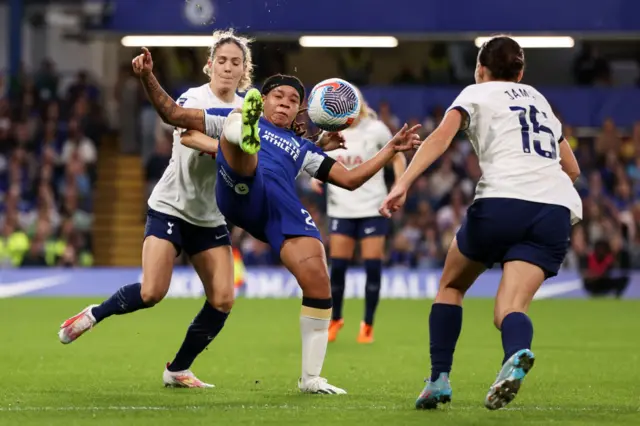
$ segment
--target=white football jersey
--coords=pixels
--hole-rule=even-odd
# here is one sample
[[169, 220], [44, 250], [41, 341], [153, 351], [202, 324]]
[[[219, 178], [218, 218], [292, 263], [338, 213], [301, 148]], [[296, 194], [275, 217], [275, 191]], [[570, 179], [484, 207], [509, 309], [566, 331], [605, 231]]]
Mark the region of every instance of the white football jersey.
[[[216, 161], [211, 156], [185, 146], [180, 143], [180, 132], [176, 129], [173, 135], [173, 146], [171, 160], [160, 180], [156, 185], [148, 201], [149, 207], [157, 211], [180, 218], [194, 225], [205, 227], [216, 227], [226, 224], [225, 220], [218, 208], [215, 196], [215, 187], [217, 172]], [[243, 99], [237, 95], [232, 103], [226, 103], [220, 100], [212, 91], [208, 83], [199, 87], [189, 89], [181, 95], [177, 102], [184, 107], [201, 109], [214, 108], [236, 108], [242, 106]]]
[[559, 143], [563, 138], [561, 125], [544, 96], [531, 86], [510, 82], [488, 82], [469, 86], [462, 91], [449, 109], [460, 109], [465, 111], [469, 118], [465, 128], [468, 137], [478, 156], [482, 175], [476, 187], [475, 199], [496, 197], [520, 199], [535, 202], [565, 206], [571, 211], [573, 224], [582, 218], [582, 202], [571, 180], [560, 166]]
[[[327, 215], [334, 218], [362, 218], [380, 216], [378, 209], [388, 193], [384, 178], [384, 171], [382, 169], [355, 191], [351, 191], [332, 185], [327, 185]], [[346, 149], [339, 149], [326, 153], [331, 157], [342, 164], [349, 170], [373, 157], [393, 136], [384, 123], [378, 120], [370, 118], [363, 118], [356, 127], [348, 128], [342, 132], [346, 141]]]

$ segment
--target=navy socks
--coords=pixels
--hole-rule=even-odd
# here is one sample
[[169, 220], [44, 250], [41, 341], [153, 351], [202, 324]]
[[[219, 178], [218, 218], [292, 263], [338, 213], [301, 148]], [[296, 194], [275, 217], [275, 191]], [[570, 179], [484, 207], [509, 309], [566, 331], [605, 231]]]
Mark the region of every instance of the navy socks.
[[379, 301], [382, 273], [382, 260], [365, 260], [364, 263], [366, 274], [365, 301], [365, 315], [364, 320], [366, 324], [373, 325], [375, 313]]
[[530, 349], [533, 337], [533, 326], [531, 321], [525, 313], [519, 312], [512, 312], [503, 319], [501, 327], [502, 343], [504, 351], [504, 355], [503, 364], [515, 353], [522, 349]]
[[150, 307], [144, 304], [141, 294], [141, 284], [138, 283], [127, 285], [122, 287], [108, 299], [98, 306], [92, 309], [92, 314], [98, 322], [113, 315], [121, 315], [134, 312], [138, 310]]
[[194, 319], [188, 328], [186, 336], [172, 363], [168, 366], [168, 370], [173, 372], [185, 370], [189, 369], [195, 359], [209, 344], [219, 333], [223, 327], [229, 314], [220, 311], [211, 306], [208, 301], [205, 301], [204, 306]]
[[441, 373], [450, 373], [452, 365], [455, 347], [461, 331], [462, 323], [462, 307], [457, 305], [453, 305], [438, 303], [434, 303], [429, 318], [430, 344], [431, 366], [431, 381], [436, 381]]

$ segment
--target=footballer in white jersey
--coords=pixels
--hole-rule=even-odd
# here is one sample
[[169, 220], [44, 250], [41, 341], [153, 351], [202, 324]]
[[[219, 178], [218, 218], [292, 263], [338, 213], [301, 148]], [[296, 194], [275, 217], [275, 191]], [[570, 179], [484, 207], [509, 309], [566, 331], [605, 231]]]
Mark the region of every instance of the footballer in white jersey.
[[[172, 276], [174, 260], [184, 249], [204, 286], [207, 301], [188, 327], [185, 339], [172, 362], [166, 364], [162, 379], [166, 387], [207, 388], [214, 386], [200, 381], [189, 369], [195, 359], [222, 330], [234, 301], [234, 261], [231, 250], [229, 233], [216, 203], [215, 190], [217, 167], [212, 153], [216, 152], [218, 141], [211, 140], [208, 144], [193, 144], [176, 129], [171, 161], [150, 197], [142, 253], [142, 282], [126, 285], [99, 305], [91, 305], [62, 324], [58, 335], [62, 343], [69, 344], [108, 317], [126, 314], [151, 307], [160, 302], [168, 292]], [[179, 106], [199, 108], [235, 107], [242, 105], [242, 99], [235, 93], [239, 90], [247, 90], [251, 84], [252, 65], [248, 39], [236, 35], [231, 31], [215, 31], [213, 35], [211, 55], [203, 71], [211, 78], [208, 84], [187, 90], [178, 101]], [[152, 67], [151, 55], [146, 48], [143, 53], [132, 61], [133, 70], [143, 80], [144, 70]], [[163, 102], [170, 112], [160, 117], [167, 123], [171, 121], [177, 110], [175, 102], [167, 96]]]
[[544, 96], [531, 86], [520, 84], [524, 70], [524, 53], [516, 41], [504, 35], [490, 38], [480, 49], [476, 67], [476, 84], [465, 88], [452, 104], [438, 128], [427, 138], [407, 169], [381, 206], [381, 212], [388, 216], [404, 203], [408, 186], [447, 149], [456, 133], [461, 129], [466, 132], [478, 156], [482, 174], [476, 189], [476, 196], [448, 252], [438, 291], [430, 315], [430, 336], [431, 376], [416, 402], [416, 409], [430, 409], [450, 401], [452, 393], [449, 377], [455, 348], [462, 324], [462, 302], [465, 294], [480, 274], [497, 263], [502, 265], [503, 272], [495, 302], [494, 324], [501, 332], [504, 355], [501, 369], [485, 398], [485, 406], [492, 410], [502, 408], [513, 400], [536, 359], [531, 349], [533, 337], [533, 325], [526, 313], [535, 294], [545, 280], [557, 274], [569, 248], [572, 224], [582, 218], [582, 203], [573, 183], [581, 172], [568, 142], [563, 137], [560, 123]]
[[[211, 153], [198, 151], [186, 146], [181, 143], [181, 129], [176, 129], [173, 134], [173, 146], [171, 160], [162, 177], [156, 185], [148, 201], [149, 208], [153, 211], [178, 218], [198, 227], [214, 228], [226, 224], [225, 220], [218, 208], [215, 196], [215, 184], [217, 175], [215, 161]], [[209, 83], [198, 87], [189, 89], [178, 98], [177, 103], [183, 107], [204, 109], [215, 108], [237, 108], [242, 106], [242, 98], [236, 94], [232, 102], [221, 101], [213, 92]]]
[[[335, 341], [344, 324], [342, 311], [344, 298], [346, 273], [355, 253], [356, 243], [360, 243], [362, 262], [366, 276], [364, 317], [360, 324], [360, 330], [356, 340], [360, 343], [367, 344], [373, 342], [373, 323], [379, 300], [386, 235], [389, 231], [389, 219], [381, 216], [377, 209], [388, 193], [383, 170], [381, 170], [354, 192], [330, 184], [326, 185], [327, 213], [329, 217], [331, 282], [333, 305], [332, 318], [329, 328], [328, 341]], [[329, 152], [328, 155], [349, 169], [356, 167], [373, 157], [387, 142], [393, 136], [387, 126], [379, 120], [360, 94], [362, 107], [358, 119], [348, 128], [342, 132], [345, 142], [345, 148]], [[392, 162], [395, 179], [400, 178], [406, 167], [406, 159], [403, 153], [397, 153]], [[312, 188], [317, 192], [323, 192], [318, 180], [312, 180]]]

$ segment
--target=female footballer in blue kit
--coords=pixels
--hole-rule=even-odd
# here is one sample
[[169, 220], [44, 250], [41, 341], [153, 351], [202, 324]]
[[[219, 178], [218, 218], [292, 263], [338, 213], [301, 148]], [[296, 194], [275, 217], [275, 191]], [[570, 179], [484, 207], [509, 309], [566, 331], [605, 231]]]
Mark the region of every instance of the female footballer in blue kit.
[[[356, 189], [374, 175], [400, 151], [412, 149], [420, 141], [415, 133], [418, 126], [410, 129], [405, 125], [375, 157], [355, 168], [348, 170], [329, 157], [318, 147], [303, 137], [295, 121], [305, 96], [304, 88], [299, 79], [291, 76], [278, 75], [270, 77], [263, 85], [262, 92], [252, 89], [246, 94], [242, 111], [218, 109], [203, 110], [179, 107], [164, 91], [151, 72], [153, 66], [150, 55], [145, 53], [142, 73], [142, 81], [150, 101], [166, 122], [178, 127], [192, 130], [183, 136], [192, 144], [197, 144], [217, 152], [218, 174], [216, 193], [220, 209], [227, 219], [257, 238], [268, 243], [279, 252], [282, 262], [296, 278], [302, 290], [302, 308], [300, 318], [302, 341], [302, 375], [297, 383], [301, 392], [323, 394], [344, 394], [344, 390], [330, 384], [320, 376], [327, 348], [328, 329], [332, 305], [330, 283], [324, 249], [319, 232], [309, 213], [304, 209], [296, 193], [295, 179], [302, 170], [317, 178], [348, 189]], [[328, 134], [322, 143], [335, 147], [343, 142], [339, 134]]]

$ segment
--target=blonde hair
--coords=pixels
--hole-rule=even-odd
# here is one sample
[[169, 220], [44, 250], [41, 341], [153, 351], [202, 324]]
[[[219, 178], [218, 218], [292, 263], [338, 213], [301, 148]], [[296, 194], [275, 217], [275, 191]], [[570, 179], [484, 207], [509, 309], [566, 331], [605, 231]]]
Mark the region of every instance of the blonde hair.
[[359, 98], [361, 104], [360, 113], [358, 117], [359, 119], [366, 118], [377, 119], [378, 117], [377, 113], [371, 108], [364, 98], [361, 91], [358, 87], [354, 86]]
[[252, 84], [252, 76], [253, 68], [252, 57], [250, 48], [250, 44], [253, 40], [249, 38], [236, 35], [233, 29], [226, 30], [220, 30], [213, 32], [213, 42], [211, 47], [207, 64], [204, 66], [203, 71], [207, 76], [212, 77], [212, 72], [213, 62], [216, 52], [219, 47], [228, 43], [232, 43], [239, 47], [243, 53], [243, 58], [244, 72], [238, 84], [238, 90], [243, 92], [248, 90]]

